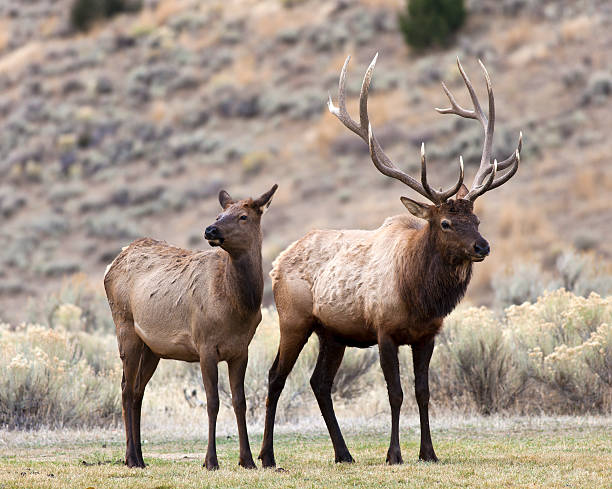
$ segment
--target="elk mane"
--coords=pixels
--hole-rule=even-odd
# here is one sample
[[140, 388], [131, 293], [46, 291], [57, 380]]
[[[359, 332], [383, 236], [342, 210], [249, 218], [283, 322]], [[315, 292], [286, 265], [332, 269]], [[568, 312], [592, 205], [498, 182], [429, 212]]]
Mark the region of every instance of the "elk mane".
[[472, 265], [470, 261], [464, 261], [453, 263], [446, 261], [436, 249], [432, 239], [427, 239], [427, 233], [423, 233], [423, 246], [412, 246], [403, 253], [397, 254], [396, 259], [398, 273], [397, 278], [400, 295], [408, 308], [419, 318], [443, 318], [451, 312], [463, 297], [465, 293], [472, 274]]

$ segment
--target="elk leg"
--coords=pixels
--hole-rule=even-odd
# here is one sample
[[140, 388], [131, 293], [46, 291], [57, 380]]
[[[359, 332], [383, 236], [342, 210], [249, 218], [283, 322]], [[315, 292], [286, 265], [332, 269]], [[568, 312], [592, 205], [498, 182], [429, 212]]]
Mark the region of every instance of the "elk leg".
[[216, 355], [206, 352], [201, 355], [200, 364], [207, 401], [208, 427], [208, 443], [204, 466], [209, 470], [216, 470], [219, 468], [216, 450], [216, 424], [219, 407], [218, 380], [218, 359]]
[[281, 338], [277, 355], [268, 375], [268, 395], [266, 401], [266, 410], [265, 425], [262, 446], [258, 457], [262, 462], [263, 468], [276, 467], [273, 446], [273, 436], [275, 417], [278, 400], [283, 389], [287, 378], [310, 335], [312, 330], [310, 326], [302, 330], [302, 334], [298, 335], [294, 335], [288, 338], [282, 334], [283, 329], [281, 324]]
[[335, 455], [335, 462], [345, 462], [352, 463], [354, 460], [349, 451], [344, 440], [334, 411], [331, 393], [333, 381], [342, 361], [345, 349], [345, 346], [330, 338], [319, 334], [320, 349], [316, 365], [311, 378], [310, 383], [320, 408], [323, 417], [327, 427], [334, 447]]
[[387, 455], [386, 462], [392, 465], [403, 463], [399, 441], [399, 420], [400, 410], [403, 400], [403, 394], [400, 381], [398, 354], [398, 348], [395, 342], [389, 337], [381, 337], [378, 341], [380, 361], [386, 382], [391, 410], [392, 420], [392, 424], [390, 444]]
[[232, 402], [237, 422], [239, 436], [240, 450], [239, 465], [248, 469], [255, 469], [256, 466], [253, 460], [248, 437], [246, 418], [246, 402], [244, 388], [244, 381], [248, 360], [248, 354], [243, 357], [228, 362], [228, 368], [230, 384], [232, 395]]
[[428, 377], [429, 365], [434, 346], [434, 337], [423, 342], [417, 343], [412, 345], [415, 383], [415, 395], [419, 410], [421, 435], [419, 459], [426, 461], [438, 462], [438, 460], [433, 447], [430, 433], [428, 407], [429, 401], [429, 392]]
[[141, 339], [136, 335], [132, 321], [115, 319], [117, 327], [117, 334], [120, 356], [123, 364], [122, 387], [122, 408], [126, 434], [126, 449], [125, 464], [129, 467], [139, 467], [144, 468], [144, 463], [141, 454], [139, 457], [140, 445], [140, 436], [139, 415], [137, 423], [136, 409], [140, 407], [137, 401], [138, 396], [136, 391], [141, 363], [141, 357], [145, 346]]
[[146, 386], [154, 373], [159, 363], [160, 358], [153, 353], [147, 345], [143, 342], [141, 352], [138, 370], [134, 388], [134, 401], [132, 413], [133, 417], [132, 427], [134, 443], [136, 451], [136, 455], [142, 467], [146, 466], [145, 465], [142, 454], [141, 441], [141, 432], [140, 427], [142, 402]]

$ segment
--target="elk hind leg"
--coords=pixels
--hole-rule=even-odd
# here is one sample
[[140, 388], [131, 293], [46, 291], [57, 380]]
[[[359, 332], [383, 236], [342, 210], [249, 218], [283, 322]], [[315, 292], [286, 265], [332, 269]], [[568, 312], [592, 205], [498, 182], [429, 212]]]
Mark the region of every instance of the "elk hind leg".
[[125, 464], [129, 467], [145, 467], [141, 449], [140, 429], [141, 407], [145, 388], [160, 360], [136, 334], [132, 323], [126, 321], [117, 326], [120, 355], [123, 364], [122, 387], [122, 401], [123, 415], [126, 432], [126, 451]]
[[334, 447], [335, 457], [335, 462], [345, 462], [352, 463], [354, 460], [349, 451], [344, 440], [334, 411], [331, 393], [334, 379], [342, 361], [345, 349], [345, 346], [332, 339], [320, 333], [319, 337], [320, 349], [316, 365], [311, 378], [310, 383], [320, 408], [323, 417], [327, 427]]

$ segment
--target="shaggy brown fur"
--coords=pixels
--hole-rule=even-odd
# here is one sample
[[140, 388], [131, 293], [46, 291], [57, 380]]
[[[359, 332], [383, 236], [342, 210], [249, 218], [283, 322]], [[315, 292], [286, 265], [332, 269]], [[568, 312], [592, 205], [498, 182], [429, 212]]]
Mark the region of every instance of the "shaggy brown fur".
[[206, 251], [190, 251], [148, 238], [137, 240], [124, 249], [107, 269], [104, 284], [116, 327], [120, 356], [123, 363], [122, 398], [127, 442], [125, 463], [131, 467], [144, 467], [140, 439], [140, 414], [144, 391], [161, 358], [200, 363], [206, 393], [209, 422], [208, 448], [205, 463], [208, 469], [218, 469], [215, 440], [216, 420], [219, 406], [217, 363], [225, 360], [228, 365], [233, 404], [237, 419], [240, 442], [240, 466], [254, 468], [246, 427], [245, 412], [244, 377], [248, 359], [248, 346], [261, 319], [260, 308], [263, 290], [260, 219], [276, 190], [276, 186], [256, 200], [233, 201], [223, 190], [218, 197], [224, 210], [212, 225], [205, 229], [205, 238], [217, 249]]

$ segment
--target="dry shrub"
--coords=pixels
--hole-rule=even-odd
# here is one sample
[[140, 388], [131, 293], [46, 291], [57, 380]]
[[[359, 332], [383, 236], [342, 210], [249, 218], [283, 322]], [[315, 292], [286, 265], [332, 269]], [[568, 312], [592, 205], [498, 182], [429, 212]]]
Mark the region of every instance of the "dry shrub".
[[612, 386], [610, 382], [612, 369], [612, 336], [610, 326], [612, 322], [612, 298], [603, 298], [593, 292], [587, 299], [577, 296], [561, 288], [554, 292], [545, 293], [535, 304], [524, 304], [520, 306], [512, 306], [506, 310], [508, 325], [514, 332], [521, 348], [528, 351], [530, 371], [533, 378], [540, 382], [547, 411], [570, 413], [593, 412], [608, 412], [612, 406]]
[[506, 307], [512, 305], [519, 305], [525, 302], [534, 302], [546, 291], [563, 288], [579, 296], [587, 297], [592, 291], [604, 296], [612, 293], [612, 272], [609, 266], [603, 266], [592, 254], [582, 254], [572, 251], [561, 252], [556, 258], [555, 267], [551, 273], [545, 273], [539, 265], [533, 262], [517, 263], [496, 274], [492, 277], [491, 284], [494, 291], [496, 304], [501, 307]]
[[526, 387], [527, 373], [520, 353], [513, 348], [511, 337], [492, 311], [483, 307], [455, 311], [446, 321], [444, 328], [438, 339], [437, 361], [432, 365], [434, 385], [434, 389], [444, 393], [447, 402], [465, 402], [466, 395], [481, 413], [486, 415], [512, 407]]
[[[31, 301], [28, 306], [28, 322], [43, 324], [53, 327], [61, 326], [71, 331], [102, 332], [114, 332], [115, 328], [107, 301], [102, 288], [99, 284], [92, 283], [85, 274], [76, 274], [63, 282], [58, 290], [44, 297]], [[73, 323], [70, 319], [62, 322], [65, 315], [70, 315], [70, 309], [73, 305], [81, 311], [78, 321]]]
[[[116, 423], [121, 414], [120, 400], [120, 372], [117, 361], [111, 361], [111, 351], [106, 350], [112, 342], [100, 342], [98, 337], [83, 333], [79, 336], [68, 332], [62, 328], [54, 330], [43, 326], [29, 324], [12, 330], [8, 325], [0, 325], [0, 424], [12, 428], [26, 428], [107, 425]], [[89, 363], [86, 348], [92, 357], [99, 358], [94, 364]]]

